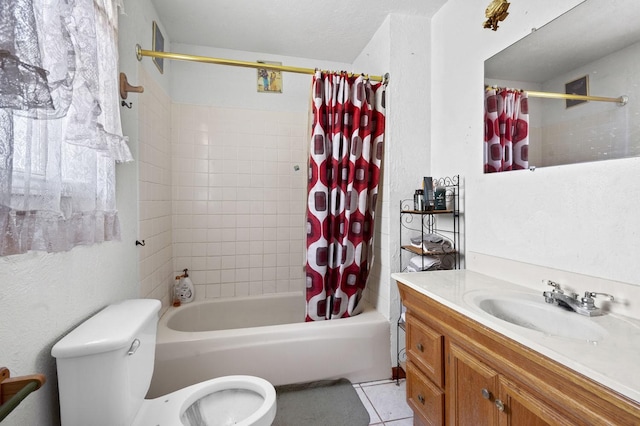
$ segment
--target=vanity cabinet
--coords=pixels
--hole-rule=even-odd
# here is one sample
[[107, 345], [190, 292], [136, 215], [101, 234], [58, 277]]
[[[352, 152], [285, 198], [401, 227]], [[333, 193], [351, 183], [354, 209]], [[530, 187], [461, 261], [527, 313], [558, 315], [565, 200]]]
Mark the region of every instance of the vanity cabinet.
[[434, 426], [444, 424], [444, 391], [429, 380], [415, 364], [410, 361], [406, 364], [407, 370], [407, 383], [406, 387], [407, 393], [407, 402], [414, 412], [414, 424]]
[[528, 425], [532, 426], [555, 425], [570, 425], [575, 424], [564, 418], [563, 413], [553, 410], [545, 400], [536, 397], [529, 393], [522, 387], [510, 381], [503, 376], [499, 376], [499, 400], [503, 404], [504, 410], [510, 410], [504, 415], [498, 416], [500, 426], [515, 425]]
[[415, 413], [421, 417], [426, 425], [442, 425], [444, 420], [444, 379], [443, 358], [444, 336], [434, 330], [407, 311], [406, 334], [406, 349], [408, 361], [406, 365], [407, 381], [407, 397], [408, 403]]
[[450, 343], [448, 361], [450, 365], [448, 379], [450, 383], [450, 424], [463, 425], [526, 425], [530, 426], [557, 425], [572, 425], [562, 415], [553, 410], [543, 401], [530, 394], [524, 389], [454, 343]]
[[448, 396], [450, 424], [465, 425], [497, 425], [498, 412], [491, 400], [494, 399], [494, 394], [498, 388], [498, 372], [452, 342], [448, 344], [448, 355], [447, 382], [450, 383]]
[[407, 309], [407, 400], [414, 412], [414, 425], [497, 425], [501, 426], [572, 425], [640, 425], [640, 405], [635, 402], [531, 349], [512, 340], [399, 282], [400, 297]]

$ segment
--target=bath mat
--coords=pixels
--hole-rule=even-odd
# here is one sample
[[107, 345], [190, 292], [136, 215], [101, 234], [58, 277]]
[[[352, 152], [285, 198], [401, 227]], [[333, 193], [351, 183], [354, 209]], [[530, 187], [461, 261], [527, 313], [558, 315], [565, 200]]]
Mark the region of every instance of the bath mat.
[[299, 384], [276, 386], [277, 402], [276, 416], [272, 426], [369, 426], [370, 417], [352, 384], [346, 378], [336, 380], [328, 380]]

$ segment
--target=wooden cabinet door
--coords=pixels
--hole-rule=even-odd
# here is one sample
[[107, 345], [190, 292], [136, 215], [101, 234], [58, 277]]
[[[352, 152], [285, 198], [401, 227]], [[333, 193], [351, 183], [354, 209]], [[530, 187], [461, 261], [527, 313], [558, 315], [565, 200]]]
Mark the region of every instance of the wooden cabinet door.
[[472, 426], [497, 425], [499, 412], [495, 405], [495, 400], [499, 387], [499, 380], [497, 372], [452, 342], [448, 344], [448, 364], [445, 369], [447, 388], [446, 392], [447, 416], [447, 425]]
[[414, 420], [420, 420], [420, 422], [414, 421], [414, 424], [419, 424], [429, 426], [444, 426], [444, 404], [445, 396], [443, 391], [429, 380], [411, 360], [407, 364], [407, 402], [414, 412]]
[[536, 426], [559, 425], [572, 425], [574, 424], [558, 413], [542, 401], [521, 388], [516, 384], [501, 375], [499, 381], [498, 405], [503, 408], [499, 416], [499, 426]]

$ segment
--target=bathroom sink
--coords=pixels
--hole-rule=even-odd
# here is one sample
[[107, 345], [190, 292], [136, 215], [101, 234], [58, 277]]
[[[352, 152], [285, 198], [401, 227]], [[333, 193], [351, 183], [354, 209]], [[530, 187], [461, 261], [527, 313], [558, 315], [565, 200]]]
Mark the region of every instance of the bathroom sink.
[[465, 294], [465, 301], [473, 308], [501, 320], [515, 325], [542, 333], [548, 336], [552, 336], [596, 342], [601, 340], [609, 333], [593, 319], [545, 302], [543, 296], [524, 292], [515, 292], [499, 293], [499, 291], [483, 291], [473, 291]]

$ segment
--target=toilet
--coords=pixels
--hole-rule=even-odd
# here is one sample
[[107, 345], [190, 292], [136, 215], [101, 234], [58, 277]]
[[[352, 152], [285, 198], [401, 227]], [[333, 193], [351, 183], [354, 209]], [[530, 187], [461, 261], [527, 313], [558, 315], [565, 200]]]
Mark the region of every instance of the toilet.
[[160, 301], [153, 299], [133, 299], [110, 305], [81, 324], [53, 346], [51, 353], [56, 358], [62, 426], [224, 426], [228, 425], [245, 426], [268, 426], [272, 424], [276, 411], [276, 395], [274, 387], [267, 381], [259, 377], [237, 375], [220, 377], [195, 384], [154, 399], [144, 399], [150, 385], [154, 366], [156, 334]]

